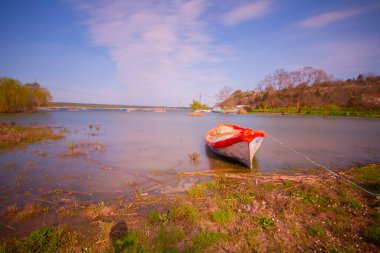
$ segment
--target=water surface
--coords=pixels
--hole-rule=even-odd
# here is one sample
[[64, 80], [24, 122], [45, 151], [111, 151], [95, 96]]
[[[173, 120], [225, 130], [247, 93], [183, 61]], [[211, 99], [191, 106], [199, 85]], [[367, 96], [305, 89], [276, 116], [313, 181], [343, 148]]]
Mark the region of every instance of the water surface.
[[[0, 206], [15, 202], [22, 202], [26, 196], [36, 196], [61, 190], [75, 192], [83, 199], [93, 200], [131, 195], [137, 191], [155, 194], [179, 191], [186, 188], [189, 182], [176, 176], [176, 172], [211, 170], [217, 171], [224, 168], [231, 168], [237, 172], [247, 172], [268, 174], [280, 171], [292, 172], [295, 168], [307, 170], [316, 166], [282, 145], [269, 136], [265, 139], [254, 160], [255, 167], [251, 171], [236, 162], [224, 159], [209, 152], [205, 146], [204, 137], [208, 130], [219, 123], [231, 123], [265, 131], [271, 136], [315, 161], [329, 168], [344, 168], [363, 163], [380, 162], [380, 119], [345, 118], [268, 115], [242, 115], [210, 113], [203, 117], [193, 117], [187, 116], [188, 111], [168, 111], [164, 113], [156, 113], [152, 111], [141, 111], [125, 112], [113, 110], [91, 110], [74, 112], [62, 111], [25, 114], [0, 114], [0, 122], [15, 122], [21, 125], [44, 125], [61, 127], [67, 130], [65, 139], [58, 141], [47, 141], [43, 143], [30, 145], [25, 149], [0, 152], [0, 192], [3, 197]], [[68, 146], [78, 142], [92, 142], [105, 144], [104, 153], [89, 152], [88, 157], [66, 157], [62, 154], [68, 151]], [[187, 155], [194, 152], [200, 153], [200, 159], [198, 163], [191, 162]]]

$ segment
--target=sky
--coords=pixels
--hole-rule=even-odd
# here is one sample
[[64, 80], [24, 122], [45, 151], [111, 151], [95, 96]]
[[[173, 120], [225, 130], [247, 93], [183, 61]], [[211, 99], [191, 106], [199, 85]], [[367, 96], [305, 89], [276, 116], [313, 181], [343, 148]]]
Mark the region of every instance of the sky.
[[211, 106], [216, 103], [216, 95], [221, 88], [228, 86], [236, 90], [255, 90], [259, 81], [279, 69], [290, 71], [309, 66], [323, 70], [337, 79], [345, 79], [368, 73], [380, 75], [380, 0], [330, 0], [312, 1], [290, 0], [222, 0], [46, 0], [18, 0], [12, 1], [0, 0], [0, 76], [18, 79], [23, 83], [36, 81], [51, 91], [54, 102], [71, 102], [136, 105], [188, 106], [194, 99]]

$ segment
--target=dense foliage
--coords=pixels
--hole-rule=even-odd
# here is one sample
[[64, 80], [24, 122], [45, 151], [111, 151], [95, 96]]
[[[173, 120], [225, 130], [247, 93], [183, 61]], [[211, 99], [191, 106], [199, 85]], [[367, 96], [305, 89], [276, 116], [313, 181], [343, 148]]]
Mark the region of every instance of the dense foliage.
[[238, 90], [222, 101], [219, 105], [223, 107], [233, 107], [237, 105], [245, 105], [252, 110], [258, 109], [264, 111], [269, 109], [284, 108], [285, 111], [294, 110], [299, 113], [305, 109], [325, 109], [330, 110], [346, 108], [369, 110], [380, 110], [380, 76], [368, 75], [366, 76], [360, 75], [356, 78], [344, 80], [334, 80], [322, 70], [319, 70], [308, 67], [297, 71], [288, 72], [283, 70], [277, 70], [273, 75], [269, 75], [259, 83], [259, 89], [255, 91], [247, 91], [245, 92]]
[[17, 80], [9, 78], [0, 78], [0, 112], [26, 112], [35, 111], [41, 106], [45, 105], [53, 99], [50, 93], [47, 89], [42, 87], [36, 82], [32, 83], [22, 84]]
[[203, 109], [207, 109], [205, 110], [210, 109], [206, 106], [208, 105], [202, 104], [199, 102], [195, 100], [192, 101], [194, 102], [190, 105], [190, 109], [192, 110]]

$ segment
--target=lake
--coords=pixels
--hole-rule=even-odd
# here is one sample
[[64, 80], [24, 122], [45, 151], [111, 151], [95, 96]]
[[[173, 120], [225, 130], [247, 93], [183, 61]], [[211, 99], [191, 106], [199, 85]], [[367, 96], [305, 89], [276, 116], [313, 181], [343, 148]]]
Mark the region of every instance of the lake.
[[[65, 191], [70, 191], [85, 200], [99, 200], [129, 196], [138, 192], [150, 195], [181, 192], [194, 183], [177, 176], [177, 172], [186, 172], [212, 170], [216, 172], [220, 170], [229, 169], [237, 173], [251, 173], [270, 174], [278, 172], [292, 173], [316, 168], [314, 164], [275, 141], [273, 137], [316, 162], [332, 169], [344, 168], [365, 163], [380, 162], [380, 119], [318, 117], [274, 115], [246, 115], [210, 113], [202, 117], [193, 117], [187, 116], [188, 111], [168, 110], [164, 113], [156, 113], [152, 111], [138, 111], [126, 112], [115, 110], [96, 110], [72, 112], [56, 111], [25, 114], [0, 114], [0, 122], [15, 122], [20, 125], [54, 126], [65, 132], [66, 139], [55, 141], [48, 141], [31, 145], [23, 149], [14, 149], [0, 153], [0, 191], [2, 198], [0, 206], [6, 206], [12, 203], [23, 203], [27, 201], [25, 196], [39, 196]], [[205, 146], [204, 137], [208, 130], [219, 123], [230, 123], [266, 131], [271, 137], [266, 137], [254, 160], [254, 168], [250, 170], [234, 161], [228, 160], [213, 154]], [[104, 145], [102, 152], [88, 151], [87, 156], [69, 157], [63, 155], [74, 143], [98, 143]], [[195, 151], [200, 154], [199, 162], [194, 163], [187, 156]]]

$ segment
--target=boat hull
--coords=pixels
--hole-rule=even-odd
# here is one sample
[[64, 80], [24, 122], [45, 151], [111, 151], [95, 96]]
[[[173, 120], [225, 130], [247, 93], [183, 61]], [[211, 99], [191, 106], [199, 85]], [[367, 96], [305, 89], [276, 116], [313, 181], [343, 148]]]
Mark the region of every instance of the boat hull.
[[214, 148], [209, 145], [206, 146], [210, 147], [208, 148], [217, 154], [236, 160], [250, 168], [252, 168], [252, 161], [254, 156], [260, 147], [263, 140], [263, 138], [262, 137], [258, 137], [256, 138], [250, 142], [240, 142], [227, 147], [215, 148]]
[[209, 131], [205, 137], [206, 144], [212, 151], [220, 155], [228, 157], [236, 160], [242, 163], [251, 168], [252, 168], [252, 161], [254, 156], [258, 150], [265, 136], [265, 132], [248, 128], [241, 127], [236, 125], [228, 124], [221, 124], [216, 126]]

